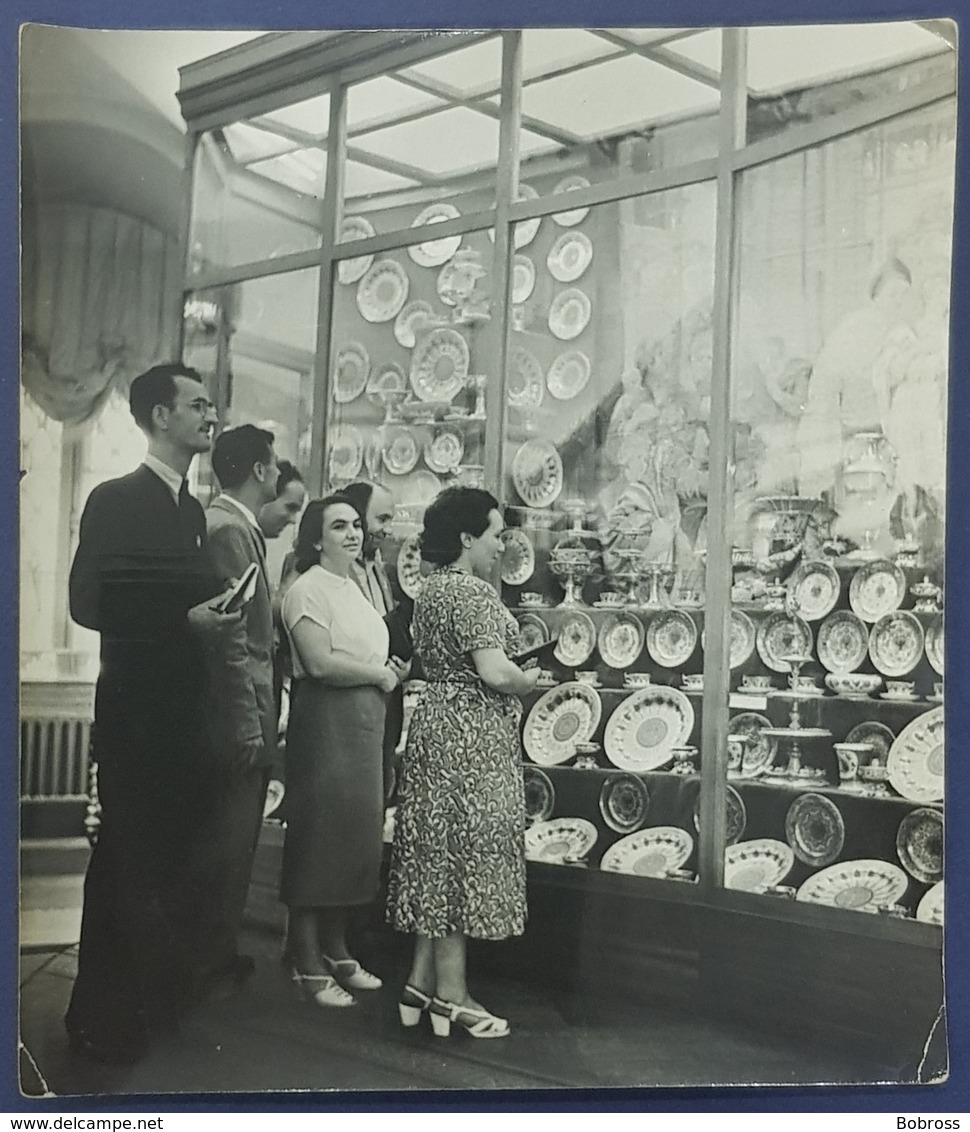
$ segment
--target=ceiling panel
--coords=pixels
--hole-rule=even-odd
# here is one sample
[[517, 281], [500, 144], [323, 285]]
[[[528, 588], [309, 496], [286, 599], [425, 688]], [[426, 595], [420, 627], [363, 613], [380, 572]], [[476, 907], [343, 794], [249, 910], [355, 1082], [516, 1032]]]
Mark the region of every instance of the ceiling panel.
[[720, 29], [710, 29], [674, 41], [663, 46], [666, 51], [702, 65], [717, 73], [721, 71], [721, 57], [722, 37]]
[[303, 194], [323, 198], [326, 163], [326, 151], [313, 147], [301, 149], [269, 159], [255, 162], [249, 165], [249, 170]]
[[348, 131], [352, 133], [367, 123], [424, 109], [430, 110], [444, 108], [446, 103], [435, 97], [414, 89], [388, 76], [381, 76], [349, 87], [347, 95], [347, 117]]
[[448, 86], [465, 95], [499, 89], [501, 82], [502, 50], [502, 36], [496, 36], [482, 42], [450, 52], [406, 69], [403, 73], [423, 77]]
[[676, 28], [622, 28], [618, 29], [607, 29], [611, 34], [637, 45], [646, 45], [675, 37], [692, 29]]
[[576, 29], [526, 29], [523, 33], [522, 64], [525, 81], [563, 68], [614, 53], [618, 50], [616, 46], [589, 32]]
[[465, 107], [454, 107], [416, 120], [370, 133], [355, 142], [355, 148], [398, 162], [423, 168], [439, 176], [448, 176], [496, 164], [498, 149], [499, 121]]
[[330, 100], [328, 92], [268, 112], [259, 116], [261, 121], [278, 122], [318, 138], [325, 136], [329, 127], [329, 108]]
[[345, 196], [347, 200], [365, 196], [415, 187], [418, 182], [399, 175], [375, 168], [353, 161], [347, 161], [345, 169]]
[[248, 164], [254, 161], [276, 156], [297, 148], [297, 143], [272, 132], [240, 122], [228, 125], [222, 130], [233, 158], [238, 164]]

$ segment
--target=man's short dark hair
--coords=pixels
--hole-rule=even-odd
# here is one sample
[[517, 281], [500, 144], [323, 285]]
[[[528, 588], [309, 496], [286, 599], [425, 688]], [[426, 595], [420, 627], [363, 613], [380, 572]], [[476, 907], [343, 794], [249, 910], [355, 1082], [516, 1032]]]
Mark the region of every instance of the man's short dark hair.
[[221, 433], [215, 441], [211, 457], [212, 467], [223, 489], [236, 489], [243, 485], [249, 478], [256, 463], [268, 463], [272, 457], [272, 449], [275, 439], [273, 433], [250, 424], [245, 424]]
[[131, 412], [138, 426], [150, 434], [153, 428], [152, 417], [154, 408], [159, 404], [171, 409], [175, 406], [176, 391], [175, 377], [183, 376], [195, 381], [204, 386], [204, 380], [197, 370], [179, 363], [166, 363], [155, 366], [136, 377], [131, 384], [129, 394], [129, 404]]
[[302, 484], [304, 483], [303, 476], [295, 465], [288, 460], [282, 459], [278, 461], [279, 476], [277, 482], [277, 498], [281, 497], [283, 493], [289, 484], [295, 482]]

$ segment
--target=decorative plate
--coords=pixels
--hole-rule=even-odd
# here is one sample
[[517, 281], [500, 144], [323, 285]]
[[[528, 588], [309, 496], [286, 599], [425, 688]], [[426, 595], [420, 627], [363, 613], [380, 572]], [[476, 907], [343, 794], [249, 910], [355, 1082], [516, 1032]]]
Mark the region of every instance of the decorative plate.
[[873, 756], [879, 759], [882, 764], [886, 764], [891, 748], [896, 738], [894, 733], [887, 725], [874, 721], [866, 721], [851, 729], [845, 739], [845, 743], [866, 744], [873, 748]]
[[924, 651], [924, 634], [920, 620], [910, 611], [896, 610], [881, 617], [871, 630], [869, 638], [869, 654], [875, 668], [887, 677], [898, 677], [911, 672], [922, 659]]
[[513, 484], [520, 497], [527, 506], [534, 508], [548, 508], [560, 495], [563, 485], [563, 467], [561, 457], [552, 443], [540, 439], [531, 439], [522, 444], [514, 457], [511, 469]]
[[750, 892], [761, 892], [782, 882], [795, 864], [793, 851], [786, 843], [768, 838], [760, 838], [746, 841], [726, 847], [724, 858], [724, 884], [726, 888]]
[[940, 801], [944, 795], [945, 750], [944, 745], [944, 708], [937, 706], [911, 721], [901, 732], [893, 744], [887, 762], [890, 783], [904, 798], [921, 803]]
[[866, 625], [856, 614], [846, 610], [841, 610], [829, 615], [818, 628], [817, 651], [819, 662], [830, 672], [855, 672], [868, 655], [869, 635]]
[[[338, 261], [337, 270], [339, 282], [343, 284], [353, 284], [365, 275], [373, 263], [375, 256], [372, 254]], [[348, 217], [343, 220], [340, 231], [339, 243], [344, 243], [373, 237], [376, 233], [370, 221], [363, 217]]]
[[611, 762], [621, 770], [640, 772], [661, 767], [672, 758], [672, 748], [683, 745], [689, 739], [694, 723], [694, 710], [687, 696], [675, 688], [664, 686], [649, 686], [624, 698], [611, 716], [606, 726], [604, 738], [604, 751]]
[[540, 405], [543, 397], [544, 387], [542, 367], [532, 352], [520, 346], [514, 346], [511, 350], [507, 380], [507, 400], [510, 405], [518, 407], [536, 407]]
[[600, 869], [633, 875], [663, 878], [671, 871], [682, 867], [691, 855], [694, 845], [693, 839], [687, 831], [673, 826], [659, 826], [641, 830], [620, 839], [606, 850], [600, 864]]
[[[725, 845], [732, 845], [740, 839], [744, 832], [747, 821], [746, 807], [740, 795], [731, 785], [727, 785], [725, 801]], [[696, 830], [700, 831], [700, 810], [701, 802], [699, 792], [693, 807], [693, 823]]]
[[766, 666], [776, 672], [786, 673], [791, 671], [791, 665], [784, 657], [794, 655], [810, 655], [812, 650], [812, 636], [811, 629], [802, 619], [779, 611], [771, 614], [760, 623], [756, 635], [756, 644], [758, 652]]
[[407, 387], [407, 379], [404, 369], [396, 363], [390, 362], [382, 364], [369, 381], [367, 387], [368, 397], [377, 403], [381, 403], [380, 394], [388, 392], [400, 393], [405, 391]]
[[944, 835], [942, 815], [934, 809], [922, 808], [908, 813], [899, 824], [896, 841], [897, 855], [907, 872], [917, 880], [926, 883], [934, 883], [943, 880]]
[[926, 892], [920, 901], [915, 914], [918, 921], [942, 926], [944, 921], [944, 885], [942, 881], [936, 884]]
[[441, 269], [437, 276], [436, 283], [436, 293], [441, 302], [450, 307], [455, 307], [457, 303], [454, 284], [456, 273], [459, 269], [454, 262], [448, 262]]
[[416, 533], [407, 536], [401, 543], [396, 565], [399, 584], [404, 593], [413, 600], [417, 599], [423, 587], [424, 581], [419, 537]]
[[[756, 632], [754, 624], [749, 616], [741, 610], [731, 609], [731, 639], [729, 657], [730, 668], [735, 669], [744, 663], [753, 653], [755, 649]], [[706, 648], [706, 629], [701, 634], [702, 650]]]
[[549, 310], [548, 325], [554, 336], [562, 340], [571, 340], [581, 334], [588, 324], [591, 316], [591, 302], [585, 292], [577, 288], [570, 288], [556, 295]]
[[748, 737], [741, 763], [736, 769], [739, 776], [745, 778], [755, 777], [765, 768], [771, 764], [774, 753], [774, 746], [770, 738], [762, 735], [762, 729], [772, 726], [766, 716], [752, 712], [743, 712], [729, 719], [728, 730], [731, 735], [739, 734]]
[[396, 488], [399, 500], [403, 504], [409, 506], [427, 506], [437, 495], [441, 489], [441, 482], [433, 472], [426, 470], [417, 470], [406, 477]]
[[874, 623], [882, 616], [899, 608], [906, 594], [905, 574], [901, 568], [886, 560], [875, 560], [860, 567], [852, 578], [849, 589], [849, 600], [851, 608], [863, 621]]
[[552, 781], [542, 770], [535, 766], [523, 766], [523, 781], [526, 819], [531, 822], [545, 821], [550, 818], [555, 804], [555, 790]]
[[447, 474], [455, 471], [461, 463], [464, 453], [464, 440], [460, 432], [453, 428], [442, 428], [435, 433], [425, 445], [424, 453], [426, 465], [434, 472], [440, 474]]
[[512, 282], [512, 303], [517, 305], [527, 301], [533, 292], [536, 280], [536, 271], [533, 261], [528, 257], [522, 254], [516, 254], [513, 261]]
[[558, 765], [574, 757], [577, 743], [589, 741], [599, 724], [602, 713], [601, 699], [595, 689], [588, 685], [577, 682], [567, 682], [545, 692], [534, 704], [523, 727], [523, 748], [531, 760], [540, 765]]
[[418, 444], [412, 432], [407, 427], [396, 427], [388, 430], [382, 450], [382, 457], [387, 470], [394, 475], [403, 475], [413, 470], [419, 458], [419, 449]]
[[[542, 217], [535, 217], [530, 219], [517, 222], [514, 226], [513, 235], [514, 247], [516, 251], [523, 247], [528, 246], [534, 239], [541, 225]], [[521, 201], [538, 199], [539, 193], [531, 186], [520, 182], [516, 200]], [[490, 235], [494, 240], [494, 230], [490, 230]]]
[[[553, 221], [563, 227], [571, 227], [581, 222], [589, 212], [589, 207], [587, 206], [552, 214]], [[577, 174], [565, 177], [553, 189], [553, 193], [564, 193], [591, 187], [589, 179]]]
[[568, 283], [579, 279], [587, 269], [593, 257], [593, 246], [588, 236], [580, 231], [563, 233], [557, 238], [547, 256], [547, 266], [550, 273], [558, 282]]
[[584, 663], [592, 653], [596, 642], [596, 631], [594, 623], [588, 615], [581, 611], [576, 610], [569, 613], [560, 624], [559, 636], [553, 655], [566, 666], [575, 668]]
[[831, 864], [839, 855], [843, 847], [845, 832], [841, 811], [827, 798], [817, 793], [806, 793], [795, 799], [789, 808], [785, 820], [786, 839], [800, 861], [815, 867]]
[[501, 534], [504, 545], [501, 561], [501, 579], [506, 585], [521, 586], [532, 577], [535, 566], [535, 554], [533, 546], [527, 535], [519, 528], [508, 528]]
[[859, 859], [833, 865], [809, 877], [798, 890], [796, 897], [798, 901], [822, 904], [869, 913], [877, 913], [880, 906], [896, 904], [908, 888], [908, 880], [902, 869], [886, 861], [870, 859]]
[[815, 560], [801, 563], [793, 572], [787, 581], [787, 592], [794, 612], [806, 621], [818, 621], [831, 612], [839, 598], [841, 586], [839, 575], [835, 568], [827, 562]]
[[364, 445], [361, 433], [353, 425], [342, 425], [335, 428], [330, 454], [329, 468], [331, 481], [352, 481], [359, 473], [362, 465]]
[[575, 397], [587, 386], [591, 373], [591, 365], [588, 357], [579, 350], [569, 350], [559, 355], [552, 363], [546, 377], [546, 384], [552, 396], [560, 400], [569, 400]]
[[355, 400], [365, 389], [370, 371], [370, 360], [366, 348], [359, 342], [353, 341], [344, 345], [337, 353], [334, 366], [334, 399], [336, 403], [343, 404]]
[[925, 633], [925, 649], [927, 658], [934, 671], [939, 675], [944, 675], [944, 624], [942, 615], [938, 615], [928, 626]]
[[628, 612], [616, 612], [605, 617], [600, 627], [597, 644], [600, 655], [605, 663], [614, 669], [624, 669], [635, 661], [643, 649], [645, 637], [643, 625], [638, 617]]
[[609, 775], [603, 784], [599, 798], [599, 809], [604, 821], [608, 827], [617, 832], [626, 834], [638, 829], [643, 823], [649, 803], [649, 795], [646, 787], [639, 777], [625, 773]]
[[396, 260], [385, 258], [372, 265], [358, 284], [356, 299], [358, 308], [363, 318], [370, 323], [382, 323], [394, 319], [402, 309], [408, 296], [409, 282], [406, 271]]
[[415, 393], [423, 401], [450, 401], [463, 386], [469, 369], [469, 347], [464, 337], [454, 329], [446, 327], [433, 329], [421, 339], [413, 351], [410, 372], [410, 381]]
[[434, 310], [430, 303], [423, 300], [415, 300], [406, 304], [401, 310], [395, 320], [393, 330], [396, 341], [405, 348], [410, 349], [415, 346], [417, 329], [425, 322], [434, 317]]
[[687, 614], [680, 610], [672, 609], [655, 614], [650, 621], [646, 636], [646, 647], [651, 658], [657, 663], [668, 668], [676, 668], [685, 663], [693, 653], [698, 639], [698, 632], [694, 620]]
[[[428, 241], [408, 247], [408, 254], [415, 263], [423, 267], [435, 267], [440, 266], [452, 258], [461, 243], [461, 234]], [[461, 212], [453, 205], [446, 202], [432, 204], [423, 209], [412, 222], [411, 227], [416, 228], [429, 224], [442, 222], [458, 218]]]
[[598, 836], [595, 826], [583, 818], [559, 818], [535, 823], [525, 831], [525, 855], [528, 860], [557, 864], [570, 860], [578, 860], [588, 855], [595, 844]]
[[535, 614], [525, 613], [516, 618], [519, 628], [518, 649], [523, 652], [536, 648], [549, 641], [550, 637], [549, 629], [544, 620]]

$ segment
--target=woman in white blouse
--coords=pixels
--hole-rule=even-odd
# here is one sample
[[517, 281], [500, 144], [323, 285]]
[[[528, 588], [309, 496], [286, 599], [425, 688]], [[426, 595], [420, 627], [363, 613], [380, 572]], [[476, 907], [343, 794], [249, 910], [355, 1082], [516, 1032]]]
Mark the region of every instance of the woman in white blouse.
[[404, 668], [388, 656], [388, 630], [349, 573], [361, 550], [362, 534], [360, 515], [349, 501], [338, 494], [310, 502], [300, 523], [295, 552], [298, 577], [284, 596], [281, 614], [291, 645], [294, 672], [286, 750], [287, 825], [280, 896], [289, 909], [289, 946], [295, 983], [319, 1006], [350, 1006], [355, 1002], [351, 991], [380, 988], [382, 980], [364, 969], [349, 953], [346, 937], [348, 907], [372, 902], [378, 893], [383, 821], [382, 748], [386, 696], [398, 685]]

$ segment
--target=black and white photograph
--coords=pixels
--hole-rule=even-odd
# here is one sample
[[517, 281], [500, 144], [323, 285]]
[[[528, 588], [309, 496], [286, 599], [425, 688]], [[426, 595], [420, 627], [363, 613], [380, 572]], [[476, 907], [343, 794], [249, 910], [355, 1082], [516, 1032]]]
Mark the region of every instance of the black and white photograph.
[[154, 30], [25, 24], [20, 30], [19, 1089], [25, 1100], [160, 1097], [390, 1093], [848, 1086], [916, 1086], [928, 1112], [950, 1076], [944, 959], [945, 867], [944, 623], [951, 289], [957, 173], [957, 22], [944, 18], [733, 24], [726, 8], [722, 25], [396, 30]]

